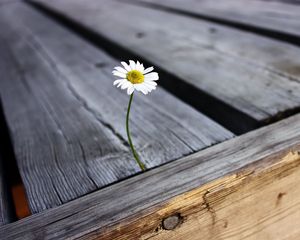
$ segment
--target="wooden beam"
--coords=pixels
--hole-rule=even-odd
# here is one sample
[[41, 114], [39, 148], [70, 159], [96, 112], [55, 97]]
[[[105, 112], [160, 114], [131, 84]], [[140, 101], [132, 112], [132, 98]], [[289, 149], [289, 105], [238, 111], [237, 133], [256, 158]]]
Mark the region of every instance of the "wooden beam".
[[[155, 237], [163, 239], [172, 236], [176, 233], [185, 234], [190, 229], [198, 230], [199, 226], [207, 226], [211, 228], [203, 229], [203, 236], [207, 237], [214, 233], [218, 237], [224, 230], [226, 234], [233, 234], [239, 218], [232, 213], [240, 214], [242, 224], [237, 228], [247, 234], [252, 231], [243, 224], [251, 225], [255, 223], [246, 216], [250, 212], [243, 207], [252, 206], [258, 236], [262, 236], [266, 228], [271, 228], [269, 224], [274, 220], [282, 221], [282, 223], [299, 218], [297, 204], [299, 204], [299, 156], [297, 152], [300, 148], [300, 114], [269, 126], [233, 139], [157, 168], [145, 173], [113, 185], [61, 206], [8, 225], [0, 228], [0, 235], [5, 239], [30, 239], [34, 236], [41, 239], [62, 238], [95, 239], [135, 239], [139, 237]], [[172, 232], [161, 229], [162, 220], [174, 215], [180, 217], [181, 225]], [[285, 227], [290, 230], [291, 236], [299, 234], [297, 225]], [[172, 227], [176, 221], [170, 220], [167, 226]], [[255, 211], [255, 207], [262, 211], [262, 215]], [[296, 212], [291, 214], [291, 218], [287, 217], [292, 209]], [[266, 201], [262, 200], [266, 191]], [[288, 233], [282, 230], [285, 237]], [[231, 233], [231, 223], [233, 228]], [[257, 206], [253, 205], [255, 201]]]
[[[114, 77], [111, 73], [113, 68], [120, 63], [102, 51], [96, 48], [27, 5], [23, 4], [12, 4], [0, 10], [0, 25], [5, 31], [0, 34], [0, 49], [1, 57], [0, 72], [6, 75], [0, 83], [0, 90], [3, 101], [4, 112], [10, 129], [14, 149], [21, 176], [23, 180], [32, 212], [36, 213], [72, 200], [102, 187], [140, 172], [139, 167], [133, 158], [128, 146], [125, 128], [125, 115], [129, 97], [125, 92], [113, 86]], [[148, 169], [174, 160], [230, 138], [233, 134], [159, 87], [156, 91], [147, 96], [136, 93], [131, 115], [131, 128], [134, 142], [141, 159]]]
[[173, 10], [211, 21], [241, 29], [276, 38], [298, 45], [300, 45], [300, 28], [298, 23], [300, 20], [300, 8], [299, 4], [289, 4], [294, 1], [267, 1], [255, 0], [250, 2], [246, 0], [235, 0], [221, 1], [216, 4], [208, 0], [203, 0], [199, 1], [195, 0], [182, 1], [178, 0], [168, 0], [164, 1], [154, 0], [134, 0], [131, 2], [141, 2], [146, 3], [155, 8], [159, 7], [163, 7], [167, 10]]
[[[141, 214], [136, 214], [128, 219], [108, 228], [89, 233], [81, 238], [86, 240], [97, 239], [151, 239], [155, 240], [182, 239], [190, 240], [231, 239], [300, 239], [300, 230], [297, 224], [300, 220], [300, 156], [298, 152], [290, 152], [285, 155], [277, 155], [269, 158], [269, 164], [263, 163], [250, 166], [238, 173], [227, 176], [202, 187], [176, 197], [164, 205], [148, 209]], [[167, 229], [165, 223], [169, 220]], [[171, 218], [175, 219], [170, 223]]]
[[220, 25], [163, 11], [156, 10], [119, 1], [101, 1], [89, 0], [85, 1], [75, 0], [56, 0], [50, 1], [36, 0], [39, 6], [47, 9], [49, 15], [63, 23], [67, 23], [68, 27], [75, 31], [79, 30], [81, 35], [92, 33], [96, 43], [97, 36], [99, 46], [107, 46], [107, 50], [121, 56], [138, 56], [158, 66], [167, 73], [177, 77], [175, 82], [173, 78], [164, 77], [162, 82], [167, 89], [173, 92], [178, 96], [236, 133], [243, 133], [262, 125], [282, 118], [298, 111], [300, 103], [300, 76], [296, 66], [300, 66], [300, 49], [292, 45], [260, 36], [256, 34], [241, 31]]

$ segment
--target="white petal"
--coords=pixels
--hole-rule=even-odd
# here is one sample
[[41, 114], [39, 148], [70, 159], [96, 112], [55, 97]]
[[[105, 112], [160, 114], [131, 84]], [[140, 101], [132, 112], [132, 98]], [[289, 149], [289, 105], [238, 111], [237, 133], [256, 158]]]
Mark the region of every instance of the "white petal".
[[117, 86], [118, 87], [120, 87], [122, 85], [126, 82], [128, 81], [125, 79], [124, 80], [120, 82]]
[[134, 88], [135, 89], [133, 85], [132, 84], [129, 88], [128, 86], [127, 93], [129, 95], [130, 95], [134, 92]]
[[144, 69], [143, 63], [142, 65], [139, 61], [137, 61], [136, 66], [136, 70], [141, 71], [139, 72], [143, 73]]
[[154, 82], [151, 82], [155, 84], [155, 85], [151, 85], [150, 83], [143, 82], [145, 83], [143, 83], [148, 92], [152, 92], [151, 91], [156, 89], [156, 85], [158, 85]]
[[137, 61], [136, 66], [136, 70], [143, 72], [140, 70], [140, 68], [141, 64], [139, 63], [141, 62]]
[[114, 81], [113, 84], [114, 85], [116, 85], [124, 80], [125, 79], [118, 79]]
[[115, 70], [112, 72], [113, 74], [114, 75], [122, 78], [126, 78], [126, 74], [119, 72]]
[[156, 89], [156, 86], [152, 86], [146, 85], [145, 86], [149, 91], [149, 92]]
[[115, 67], [115, 69], [119, 72], [127, 74], [128, 71], [125, 69], [121, 67]]
[[134, 87], [137, 91], [141, 91], [141, 88], [142, 84], [134, 84]]
[[143, 73], [145, 68], [144, 67], [142, 63], [141, 65], [140, 69], [141, 67], [141, 72]]
[[123, 84], [121, 87], [121, 89], [125, 89], [130, 87], [134, 85], [130, 82], [128, 81], [127, 81], [124, 83]]
[[127, 81], [123, 83], [122, 82], [121, 89], [125, 89], [129, 87], [131, 83], [128, 81]]
[[131, 71], [131, 68], [130, 67], [126, 62], [122, 61], [121, 63], [127, 71]]
[[155, 89], [156, 89], [156, 86], [146, 85], [147, 84], [144, 85], [146, 89], [150, 92]]
[[154, 81], [159, 79], [158, 73], [154, 72], [150, 73], [145, 75], [145, 79], [149, 80], [153, 80]]
[[133, 60], [129, 60], [131, 70], [135, 70], [136, 69], [136, 65], [134, 61]]
[[146, 81], [142, 83], [146, 86], [155, 87], [157, 85], [154, 81], [148, 82], [146, 82]]
[[137, 91], [141, 91], [142, 93], [146, 95], [148, 92], [146, 87], [142, 84], [135, 84], [134, 86]]
[[156, 86], [157, 86], [157, 83], [155, 81], [149, 80], [145, 80], [144, 83], [149, 85]]
[[148, 67], [150, 68], [146, 68], [143, 72], [145, 74], [146, 74], [154, 70], [154, 67]]

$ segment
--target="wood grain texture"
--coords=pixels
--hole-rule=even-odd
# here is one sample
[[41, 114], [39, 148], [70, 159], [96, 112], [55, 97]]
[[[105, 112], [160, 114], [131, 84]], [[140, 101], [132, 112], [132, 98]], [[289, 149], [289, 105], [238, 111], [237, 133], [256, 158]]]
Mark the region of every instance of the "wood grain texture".
[[[266, 240], [299, 239], [300, 235], [300, 230], [298, 224], [300, 217], [300, 193], [299, 189], [300, 177], [300, 155], [296, 152], [290, 152], [286, 155], [274, 156], [269, 160], [269, 164], [252, 166], [234, 175], [230, 175], [213, 182], [204, 188], [199, 188], [176, 197], [162, 208], [161, 206], [157, 209], [151, 209], [147, 215], [145, 213], [144, 218], [131, 219], [132, 223], [124, 222], [107, 232], [99, 233], [100, 238], [96, 238], [96, 234], [83, 237], [82, 239], [142, 239], [165, 240], [171, 239], [178, 240], [182, 239], [191, 240], [197, 240], [202, 239], [206, 240], [217, 239], [239, 240], [243, 239], [252, 240], [262, 239]], [[167, 214], [174, 217], [178, 215], [181, 220], [177, 227], [172, 230], [165, 229], [159, 217]], [[152, 230], [141, 235], [135, 233], [137, 226], [147, 226], [144, 228], [149, 228], [152, 224]], [[270, 163], [270, 162], [276, 160], [276, 162]]]
[[[289, 112], [299, 108], [300, 98], [298, 92], [300, 88], [300, 74], [297, 70], [300, 65], [300, 49], [292, 45], [266, 38], [250, 33], [239, 31], [219, 25], [163, 11], [159, 11], [119, 1], [102, 1], [88, 0], [84, 2], [77, 0], [55, 0], [51, 1], [34, 1], [62, 14], [112, 42], [156, 64], [165, 70], [189, 84], [195, 91], [185, 92], [184, 98], [194, 93], [192, 102], [202, 101], [196, 96], [201, 96], [202, 92], [209, 94], [258, 122], [266, 122], [279, 118]], [[230, 118], [232, 124], [243, 125], [243, 121]], [[222, 114], [222, 118], [230, 117], [226, 112]], [[176, 91], [183, 91], [186, 89], [179, 89]], [[169, 86], [175, 83], [169, 82]]]
[[[0, 36], [1, 70], [6, 76], [0, 83], [0, 90], [3, 100], [4, 110], [11, 133], [14, 148], [19, 168], [26, 190], [32, 212], [35, 213], [64, 203], [102, 187], [137, 173], [140, 171], [130, 152], [126, 139], [125, 124], [125, 112], [129, 98], [125, 92], [112, 86], [113, 78], [111, 72], [114, 66], [119, 65], [117, 61], [45, 17], [27, 5], [19, 4], [10, 4], [0, 13], [0, 25], [7, 30]], [[131, 128], [134, 142], [142, 160], [148, 169], [176, 159], [230, 138], [234, 135], [160, 88], [148, 97], [136, 93], [131, 116]]]
[[189, 1], [171, 0], [162, 1], [156, 0], [138, 0], [138, 1], [152, 4], [156, 4], [170, 8], [181, 10], [191, 13], [195, 13], [218, 21], [219, 20], [224, 22], [225, 24], [250, 26], [260, 30], [271, 31], [275, 33], [282, 33], [288, 36], [298, 38], [298, 43], [300, 43], [300, 28], [299, 24], [300, 18], [300, 6], [296, 4], [287, 4], [294, 1], [264, 1], [254, 0], [250, 2], [246, 0], [237, 0], [221, 1], [216, 4], [208, 0], [187, 0]]
[[[269, 166], [273, 166], [283, 161], [288, 153], [299, 150], [300, 134], [300, 114], [277, 123], [246, 134], [191, 155], [103, 189], [43, 213], [38, 214], [0, 228], [0, 235], [4, 239], [59, 239], [63, 238], [78, 239], [102, 239], [110, 239], [106, 236], [115, 236], [111, 239], [136, 239], [142, 235], [155, 232], [163, 219], [173, 214], [189, 209], [189, 202], [185, 202], [184, 196], [191, 196], [193, 188], [198, 193], [197, 204], [202, 204], [206, 194], [214, 186], [219, 186], [221, 191], [223, 185], [230, 187], [230, 182], [241, 181], [248, 176], [264, 170], [268, 171]], [[177, 195], [181, 200], [177, 209], [170, 206]], [[300, 164], [297, 160], [283, 166], [282, 170]], [[285, 171], [281, 172], [279, 167], [280, 174], [285, 177]], [[129, 227], [134, 225], [134, 229]], [[207, 210], [203, 212], [207, 214]]]

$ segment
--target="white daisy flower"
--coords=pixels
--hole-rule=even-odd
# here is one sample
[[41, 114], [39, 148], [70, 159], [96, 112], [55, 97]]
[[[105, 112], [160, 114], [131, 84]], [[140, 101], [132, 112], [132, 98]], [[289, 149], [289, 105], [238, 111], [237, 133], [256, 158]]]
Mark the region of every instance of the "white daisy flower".
[[130, 95], [134, 92], [134, 90], [140, 91], [145, 95], [152, 91], [156, 89], [157, 84], [155, 81], [159, 79], [158, 73], [156, 72], [152, 72], [155, 68], [151, 67], [145, 69], [143, 65], [138, 60], [136, 63], [132, 60], [129, 60], [129, 65], [125, 62], [121, 62], [121, 63], [123, 67], [119, 66], [115, 67], [113, 72], [112, 73], [116, 76], [120, 78], [114, 81], [113, 85], [117, 85], [117, 87], [121, 87], [121, 89], [127, 89], [127, 94]]

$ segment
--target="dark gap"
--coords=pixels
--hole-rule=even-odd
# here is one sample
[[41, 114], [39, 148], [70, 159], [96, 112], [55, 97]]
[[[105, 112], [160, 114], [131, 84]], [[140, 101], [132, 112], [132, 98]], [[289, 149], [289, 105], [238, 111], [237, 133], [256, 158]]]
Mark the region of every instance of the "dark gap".
[[[60, 24], [61, 24], [76, 34], [115, 58], [120, 59], [138, 59], [149, 65], [156, 66], [160, 74], [161, 82], [160, 80], [160, 85], [173, 94], [200, 111], [205, 114], [237, 135], [239, 135], [262, 126], [261, 123], [244, 113], [239, 111], [231, 106], [212, 96], [206, 92], [200, 90], [188, 83], [160, 68], [142, 57], [135, 54], [129, 50], [109, 40], [95, 31], [88, 29], [83, 25], [55, 11], [49, 9], [40, 3], [30, 1], [25, 1], [36, 9], [39, 10]], [[96, 66], [101, 66], [101, 64], [96, 64]]]
[[0, 100], [0, 155], [2, 160], [2, 164], [4, 172], [3, 180], [6, 182], [9, 208], [10, 213], [12, 221], [20, 219], [26, 216], [30, 215], [27, 198], [25, 193], [23, 184], [21, 179], [17, 165], [16, 160], [13, 149], [8, 127], [6, 121], [2, 104], [1, 99]]
[[284, 3], [298, 5], [300, 4], [300, 1], [298, 0], [263, 0], [261, 1], [270, 2], [275, 2]]
[[164, 6], [154, 3], [139, 2], [135, 1], [133, 2], [126, 0], [128, 1], [122, 1], [130, 4], [137, 5], [145, 7], [149, 7], [155, 9], [178, 14], [206, 21], [211, 22], [230, 27], [235, 28], [239, 30], [246, 31], [260, 35], [266, 37], [279, 40], [298, 46], [300, 46], [300, 37], [296, 35], [290, 33], [286, 33], [275, 30], [270, 29], [260, 26], [255, 25], [255, 26], [250, 23], [244, 23], [238, 22], [234, 20], [225, 19], [220, 17], [202, 14], [200, 13], [195, 13], [185, 10], [174, 8], [170, 6]]

